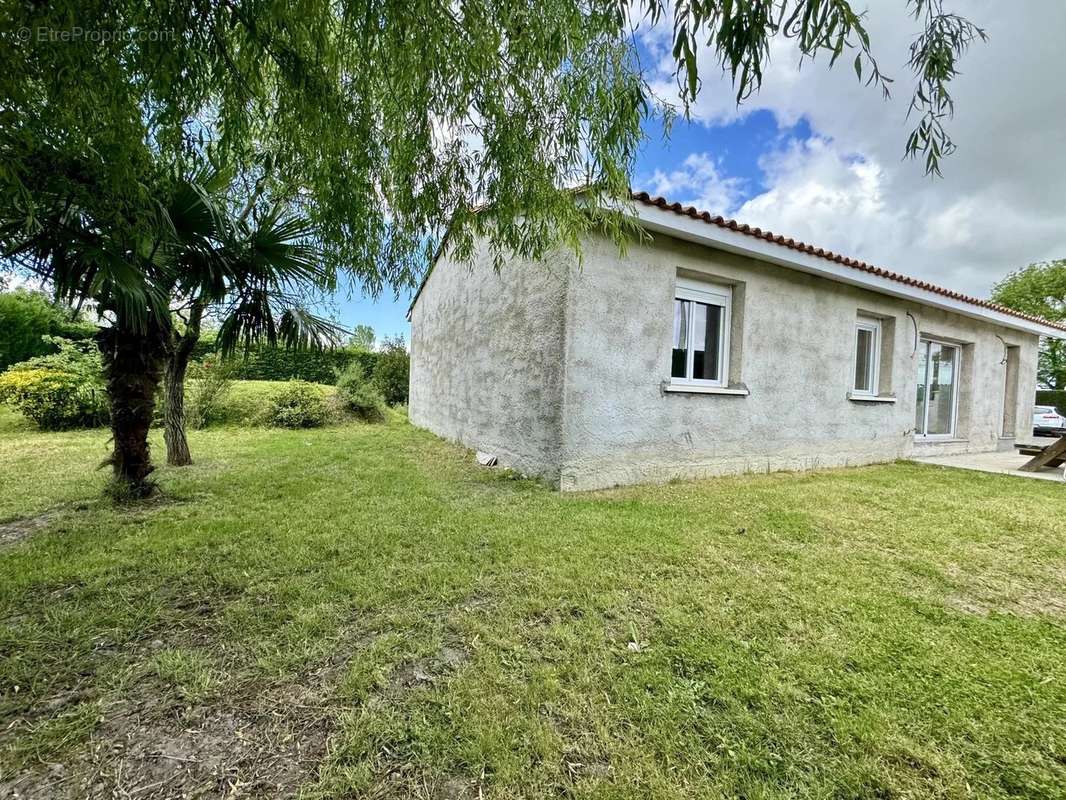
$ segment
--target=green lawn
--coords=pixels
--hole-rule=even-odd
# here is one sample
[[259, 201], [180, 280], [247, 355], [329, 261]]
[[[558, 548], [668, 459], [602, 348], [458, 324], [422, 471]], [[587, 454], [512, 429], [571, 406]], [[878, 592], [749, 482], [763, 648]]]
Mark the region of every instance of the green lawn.
[[803, 475], [766, 475], [566, 496], [473, 464], [472, 454], [412, 428], [398, 415], [381, 427], [350, 424], [312, 431], [227, 429], [193, 432], [194, 467], [158, 471], [165, 499], [143, 507], [116, 511], [100, 500], [105, 432], [35, 433], [7, 414], [0, 417], [0, 544], [0, 795], [17, 790], [25, 797], [140, 796], [522, 798], [947, 798], [992, 797], [1063, 798], [1066, 787], [1066, 486], [900, 463]]

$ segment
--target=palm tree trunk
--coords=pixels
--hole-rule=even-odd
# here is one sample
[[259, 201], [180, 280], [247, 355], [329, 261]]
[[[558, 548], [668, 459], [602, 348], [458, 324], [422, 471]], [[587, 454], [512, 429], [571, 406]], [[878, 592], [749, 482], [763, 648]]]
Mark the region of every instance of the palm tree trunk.
[[189, 357], [183, 359], [175, 354], [168, 359], [164, 379], [165, 392], [164, 399], [164, 439], [166, 447], [167, 464], [173, 466], [184, 466], [192, 464], [192, 460], [185, 431], [184, 386]]
[[203, 305], [196, 301], [191, 308], [188, 322], [183, 334], [172, 332], [165, 374], [164, 439], [167, 450], [167, 464], [173, 466], [186, 466], [192, 463], [185, 428], [184, 395], [187, 369], [194, 348], [199, 339]]
[[154, 469], [151, 463], [148, 439], [148, 434], [152, 421], [156, 395], [162, 374], [169, 332], [161, 328], [157, 320], [150, 321], [146, 330], [140, 331], [121, 323], [121, 319], [115, 326], [101, 329], [97, 336], [97, 342], [102, 358], [111, 410], [111, 427], [113, 439], [113, 452], [107, 463], [112, 465], [116, 493], [125, 498], [135, 499], [150, 496], [157, 487], [148, 477]]

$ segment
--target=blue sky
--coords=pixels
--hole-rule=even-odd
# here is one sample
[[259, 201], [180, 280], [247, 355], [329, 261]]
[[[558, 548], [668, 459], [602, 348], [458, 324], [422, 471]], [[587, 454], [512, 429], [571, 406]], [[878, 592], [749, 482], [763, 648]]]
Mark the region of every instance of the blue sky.
[[[758, 162], [762, 155], [788, 138], [806, 139], [812, 134], [804, 119], [791, 126], [779, 125], [773, 113], [760, 109], [737, 121], [723, 125], [710, 125], [678, 119], [673, 126], [670, 138], [666, 139], [657, 121], [646, 128], [648, 138], [637, 161], [633, 183], [634, 189], [654, 191], [652, 177], [657, 170], [669, 172], [694, 154], [709, 154], [728, 167], [729, 177], [738, 179], [738, 198], [745, 201], [768, 188]], [[363, 297], [357, 289], [348, 297], [350, 286], [344, 284], [335, 299], [341, 323], [350, 328], [358, 324], [370, 325], [379, 336], [402, 334], [409, 341], [409, 326], [405, 317], [411, 296], [405, 293], [397, 299], [389, 292], [376, 300]], [[731, 209], [715, 208], [709, 210], [724, 214]]]
[[[361, 324], [370, 325], [374, 330], [379, 342], [386, 336], [403, 335], [406, 342], [410, 340], [409, 325], [405, 317], [410, 301], [410, 295], [406, 293], [397, 299], [388, 291], [377, 299], [363, 297], [358, 289], [346, 284], [341, 286], [335, 298], [338, 316], [342, 325], [349, 329]], [[346, 297], [351, 290], [352, 298]]]

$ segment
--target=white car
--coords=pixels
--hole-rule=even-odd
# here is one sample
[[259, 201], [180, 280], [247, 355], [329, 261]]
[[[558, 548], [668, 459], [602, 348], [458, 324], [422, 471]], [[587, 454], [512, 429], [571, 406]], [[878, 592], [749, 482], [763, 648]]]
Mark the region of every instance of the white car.
[[1033, 422], [1034, 434], [1041, 435], [1066, 435], [1066, 417], [1058, 413], [1055, 406], [1039, 405], [1034, 407]]

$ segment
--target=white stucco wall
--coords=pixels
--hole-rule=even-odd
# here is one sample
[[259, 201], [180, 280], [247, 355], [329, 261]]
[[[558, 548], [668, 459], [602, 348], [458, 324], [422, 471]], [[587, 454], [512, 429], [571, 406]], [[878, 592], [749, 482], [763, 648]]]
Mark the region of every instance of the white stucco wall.
[[[599, 238], [586, 242], [581, 266], [567, 253], [536, 263], [512, 261], [497, 275], [483, 250], [471, 267], [440, 257], [412, 312], [410, 421], [448, 439], [496, 454], [502, 464], [573, 490], [754, 471], [799, 470], [887, 461], [919, 454], [993, 450], [1014, 444], [1002, 435], [1007, 374], [1004, 343], [1018, 348], [1015, 435], [1030, 439], [1038, 340], [1037, 336], [657, 234], [655, 242], [633, 243], [622, 260], [614, 246]], [[730, 381], [748, 387], [748, 396], [663, 393], [661, 384], [669, 378], [675, 279], [679, 271], [734, 286]], [[957, 441], [916, 444], [913, 436], [917, 378], [915, 326], [920, 334], [962, 345]], [[881, 390], [895, 394], [896, 403], [862, 403], [847, 399], [853, 376], [854, 324], [859, 311], [882, 317], [885, 338]]]
[[496, 454], [502, 464], [556, 482], [559, 476], [561, 423], [560, 414], [564, 368], [563, 348], [566, 284], [574, 259], [570, 254], [560, 254], [540, 263], [514, 261], [496, 273], [487, 249], [481, 249], [472, 264], [458, 264], [445, 254], [438, 259], [411, 313], [410, 422], [466, 446]]
[[[1006, 373], [1003, 341], [1019, 347], [1017, 435], [1027, 438], [1035, 387], [1037, 337], [746, 258], [660, 236], [652, 243], [634, 244], [622, 261], [607, 242], [589, 242], [583, 268], [568, 284], [566, 384], [564, 394], [560, 486], [569, 490], [754, 471], [796, 470], [870, 463], [921, 454], [992, 450], [1011, 443], [1001, 441]], [[662, 382], [669, 378], [674, 287], [678, 269], [735, 287], [731, 382], [747, 386], [749, 396], [663, 393]], [[915, 324], [906, 312], [913, 314], [919, 333], [963, 345], [957, 441], [916, 444], [913, 436], [916, 394]], [[860, 311], [887, 318], [883, 333], [892, 337], [891, 355], [882, 364], [882, 387], [896, 395], [896, 403], [874, 404], [848, 400], [853, 375], [854, 323]]]

